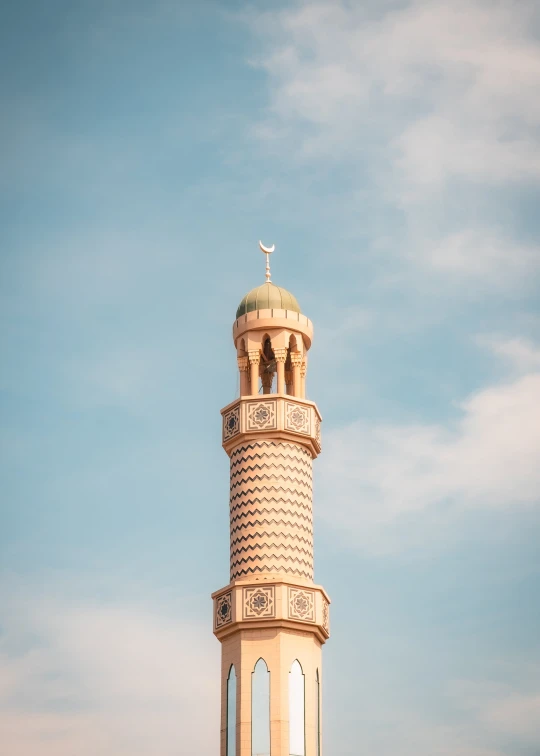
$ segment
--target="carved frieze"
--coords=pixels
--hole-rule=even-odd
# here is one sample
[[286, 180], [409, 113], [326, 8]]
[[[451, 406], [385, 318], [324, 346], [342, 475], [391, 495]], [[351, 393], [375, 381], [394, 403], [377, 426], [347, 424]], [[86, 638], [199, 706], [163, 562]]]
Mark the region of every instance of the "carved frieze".
[[327, 600], [323, 598], [323, 619], [322, 624], [323, 628], [328, 634], [330, 633], [329, 612], [329, 604]]
[[220, 596], [216, 600], [215, 627], [217, 629], [226, 625], [232, 622], [232, 593], [229, 592]]
[[289, 588], [288, 597], [288, 618], [311, 622], [315, 622], [315, 607], [314, 592], [310, 590], [306, 590], [295, 588]]
[[222, 411], [222, 442], [227, 452], [235, 448], [242, 434], [248, 434], [252, 437], [260, 434], [275, 438], [282, 432], [284, 440], [291, 441], [293, 436], [297, 437], [303, 446], [308, 447], [312, 458], [316, 457], [320, 451], [320, 415], [315, 405], [307, 400], [290, 395], [286, 397], [281, 395], [263, 394], [259, 397], [241, 397]]
[[243, 589], [243, 619], [252, 619], [271, 618], [275, 617], [275, 590], [274, 586], [258, 586]]
[[310, 409], [299, 404], [287, 401], [286, 403], [285, 412], [286, 413], [285, 424], [286, 429], [299, 433], [310, 434]]
[[309, 586], [286, 580], [275, 580], [275, 582], [257, 582], [256, 578], [252, 583], [235, 582], [213, 595], [214, 603], [214, 633], [219, 637], [224, 637], [244, 628], [285, 626], [290, 628], [295, 626], [298, 630], [315, 634], [321, 643], [325, 643], [330, 634], [329, 619], [329, 600], [322, 588], [315, 585]]
[[225, 441], [237, 435], [240, 431], [240, 407], [237, 405], [223, 415], [223, 440]]
[[247, 430], [272, 430], [277, 428], [276, 413], [276, 401], [270, 401], [248, 402], [246, 407], [247, 417]]

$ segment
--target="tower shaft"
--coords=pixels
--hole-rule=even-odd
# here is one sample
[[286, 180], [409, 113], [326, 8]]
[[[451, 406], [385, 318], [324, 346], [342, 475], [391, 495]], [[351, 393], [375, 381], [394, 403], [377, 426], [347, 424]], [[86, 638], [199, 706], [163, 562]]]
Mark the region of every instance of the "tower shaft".
[[321, 648], [329, 636], [329, 599], [323, 588], [313, 583], [312, 461], [320, 451], [320, 414], [315, 404], [305, 398], [307, 355], [312, 336], [312, 323], [298, 311], [269, 308], [243, 312], [232, 327], [240, 373], [240, 397], [222, 410], [223, 446], [230, 458], [230, 583], [214, 594], [214, 632], [222, 644], [221, 689], [222, 693], [220, 756], [322, 756], [322, 722], [321, 701], [322, 683]]
[[[312, 467], [312, 455], [303, 445], [276, 440], [254, 439], [235, 448], [230, 457], [230, 581], [260, 574], [280, 573], [311, 581], [313, 577]], [[275, 400], [253, 403], [251, 414], [274, 414]]]

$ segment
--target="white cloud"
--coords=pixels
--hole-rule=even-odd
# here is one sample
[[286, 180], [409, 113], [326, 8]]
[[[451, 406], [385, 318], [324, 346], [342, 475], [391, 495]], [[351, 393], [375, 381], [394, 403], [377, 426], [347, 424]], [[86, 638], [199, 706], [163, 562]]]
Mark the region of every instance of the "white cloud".
[[[250, 16], [262, 50], [256, 62], [269, 76], [271, 96], [267, 116], [254, 130], [272, 151], [290, 149], [298, 159], [309, 162], [340, 161], [358, 168], [358, 187], [369, 181], [373, 187], [372, 200], [382, 207], [387, 203], [403, 212], [407, 226], [389, 241], [393, 254], [423, 265], [432, 272], [471, 276], [479, 284], [524, 285], [528, 272], [540, 269], [540, 248], [518, 242], [504, 226], [498, 195], [488, 198], [488, 189], [540, 182], [540, 63], [540, 41], [534, 37], [536, 6], [535, 2], [465, 0], [449, 3], [439, 0], [364, 4], [327, 0], [315, 3], [297, 2], [290, 8]], [[355, 224], [356, 212], [348, 207], [348, 222]]]
[[533, 343], [523, 338], [517, 338], [506, 339], [494, 336], [483, 336], [478, 338], [478, 343], [490, 349], [494, 354], [508, 362], [509, 366], [519, 374], [540, 371], [540, 349]]
[[457, 174], [495, 181], [540, 175], [540, 163], [534, 130], [540, 122], [540, 106], [535, 95], [540, 81], [540, 48], [530, 36], [530, 20], [535, 11], [532, 3], [501, 2], [495, 5], [484, 1], [447, 3], [418, 0], [402, 6], [381, 3], [378, 10], [344, 2], [297, 3], [292, 9], [257, 16], [253, 28], [270, 40], [269, 51], [258, 60], [271, 77], [273, 86], [272, 112], [280, 124], [298, 120], [317, 126], [316, 133], [303, 131], [302, 141], [305, 152], [357, 151], [360, 130], [381, 128], [380, 136], [396, 148], [396, 155], [409, 181], [430, 185]]
[[473, 277], [477, 282], [486, 279], [491, 284], [523, 283], [533, 270], [540, 271], [540, 246], [519, 244], [506, 237], [502, 230], [495, 228], [472, 229], [468, 228], [448, 235], [430, 245], [424, 244], [423, 248], [415, 250], [413, 257], [418, 260], [422, 260], [443, 273], [462, 274]]
[[132, 606], [66, 603], [55, 600], [25, 600], [12, 597], [2, 608], [5, 633], [0, 644], [0, 727], [3, 749], [12, 756], [73, 756], [93, 756], [97, 753], [108, 756], [192, 753], [211, 756], [219, 747], [219, 652], [217, 643], [197, 626]]
[[494, 509], [536, 506], [540, 501], [540, 373], [531, 373], [504, 385], [490, 386], [476, 393], [457, 406], [459, 418], [448, 425], [370, 425], [358, 420], [347, 427], [330, 431], [324, 440], [325, 447], [318, 470], [318, 510], [322, 517], [363, 548], [374, 551], [397, 548], [407, 543], [399, 529], [404, 517], [411, 516], [426, 523], [435, 516], [440, 530], [459, 512], [471, 508]]

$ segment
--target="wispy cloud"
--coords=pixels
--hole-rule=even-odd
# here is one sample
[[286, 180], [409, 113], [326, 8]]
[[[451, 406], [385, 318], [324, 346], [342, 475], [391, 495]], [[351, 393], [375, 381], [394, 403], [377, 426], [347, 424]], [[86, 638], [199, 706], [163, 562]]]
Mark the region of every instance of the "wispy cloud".
[[459, 281], [460, 277], [469, 276], [480, 286], [484, 283], [505, 287], [518, 284], [521, 288], [526, 287], [528, 277], [533, 272], [540, 273], [540, 246], [522, 244], [508, 237], [503, 230], [496, 226], [489, 228], [467, 229], [450, 233], [442, 239], [427, 240], [412, 253], [412, 259], [423, 262], [435, 271], [455, 276]]
[[540, 349], [537, 345], [530, 341], [521, 337], [509, 338], [505, 338], [494, 336], [482, 336], [477, 339], [479, 344], [486, 347], [498, 357], [503, 359], [513, 371], [522, 374], [532, 372], [540, 372]]
[[3, 633], [0, 637], [0, 726], [3, 750], [15, 756], [90, 754], [172, 754], [185, 753], [212, 754], [218, 748], [216, 727], [207, 727], [207, 720], [218, 721], [219, 683], [218, 646], [195, 625], [134, 605], [63, 601], [49, 598], [18, 598], [9, 595], [3, 602]]
[[530, 21], [535, 12], [534, 3], [520, 3], [518, 13], [515, 3], [459, 2], [451, 4], [416, 0], [406, 4], [352, 5], [341, 2], [298, 3], [292, 8], [264, 15], [264, 33], [271, 36], [272, 50], [261, 56], [259, 62], [273, 79], [272, 113], [282, 122], [290, 123], [299, 118], [317, 127], [315, 134], [298, 135], [306, 152], [343, 150], [348, 155], [352, 146], [358, 147], [358, 128], [372, 130], [383, 123], [383, 138], [394, 144], [398, 161], [409, 181], [422, 185], [438, 183], [457, 173], [488, 180], [502, 180], [531, 176], [540, 177], [540, 162], [536, 148], [535, 128], [540, 121], [540, 109], [534, 94], [540, 80], [540, 48], [532, 36]]
[[301, 162], [344, 164], [354, 176], [352, 190], [369, 182], [381, 210], [385, 205], [403, 214], [404, 224], [397, 233], [386, 230], [386, 240], [394, 255], [447, 275], [472, 275], [477, 284], [523, 285], [527, 272], [540, 270], [540, 245], [518, 241], [507, 214], [501, 213], [499, 189], [509, 193], [517, 185], [529, 186], [540, 182], [540, 109], [535, 92], [540, 88], [540, 43], [534, 34], [537, 11], [534, 2], [515, 3], [509, 0], [495, 4], [480, 0], [451, 3], [416, 0], [407, 3], [355, 4], [340, 2], [297, 3], [284, 10], [250, 16], [263, 50], [254, 62], [268, 73], [272, 95], [265, 119], [256, 126], [257, 135], [272, 150], [291, 150]]
[[[505, 384], [488, 386], [455, 405], [456, 418], [446, 424], [388, 425], [367, 424], [360, 421], [330, 432], [325, 441], [325, 453], [320, 466], [322, 516], [367, 550], [394, 548], [407, 543], [406, 539], [395, 539], [396, 528], [406, 515], [423, 516], [428, 521], [435, 511], [439, 519], [439, 528], [445, 527], [448, 520], [464, 509], [537, 506], [540, 499], [540, 467], [537, 462], [540, 445], [540, 372], [529, 372]], [[530, 367], [536, 357], [536, 349], [516, 339], [495, 347], [503, 353], [518, 357], [524, 367]]]

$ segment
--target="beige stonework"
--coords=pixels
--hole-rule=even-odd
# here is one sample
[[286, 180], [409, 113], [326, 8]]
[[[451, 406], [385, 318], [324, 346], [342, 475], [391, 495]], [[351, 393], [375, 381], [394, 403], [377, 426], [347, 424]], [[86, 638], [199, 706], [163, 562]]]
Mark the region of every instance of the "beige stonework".
[[279, 573], [313, 579], [312, 476], [312, 456], [302, 445], [259, 439], [243, 443], [235, 448], [230, 457], [230, 579], [247, 579], [262, 573]]
[[[235, 667], [237, 678], [236, 756], [252, 756], [251, 743], [251, 680], [255, 665], [260, 658], [264, 658], [270, 673], [270, 722], [271, 756], [289, 756], [289, 699], [288, 686], [290, 669], [296, 658], [300, 661], [305, 679], [305, 707], [306, 715], [305, 728], [306, 756], [317, 756], [317, 732], [316, 719], [317, 707], [315, 682], [317, 671], [321, 676], [321, 643], [310, 633], [299, 630], [269, 627], [262, 629], [246, 629], [222, 639], [222, 659], [221, 680], [222, 700], [226, 701], [227, 680], [232, 663]], [[226, 706], [222, 706], [221, 727], [221, 756], [226, 756]]]
[[266, 394], [253, 396], [241, 397], [222, 409], [222, 440], [225, 451], [230, 455], [239, 444], [248, 440], [265, 440], [288, 441], [305, 447], [313, 459], [321, 452], [321, 436], [320, 431], [321, 417], [317, 407], [313, 402], [286, 395]]
[[241, 316], [234, 322], [233, 333], [240, 375], [240, 397], [222, 410], [222, 443], [230, 459], [230, 583], [213, 594], [213, 631], [222, 644], [221, 690], [222, 694], [220, 756], [232, 756], [227, 751], [227, 682], [232, 664], [236, 674], [236, 756], [252, 756], [252, 675], [259, 658], [267, 664], [270, 684], [270, 756], [289, 756], [289, 672], [297, 659], [304, 675], [305, 705], [305, 756], [322, 755], [320, 698], [322, 687], [321, 648], [329, 636], [329, 598], [322, 587], [313, 583], [312, 461], [321, 451], [321, 417], [316, 405], [305, 397], [307, 354], [312, 342], [313, 325], [302, 313], [285, 310], [253, 310]]
[[329, 599], [324, 589], [310, 580], [283, 577], [278, 574], [269, 573], [263, 577], [253, 578], [249, 581], [235, 579], [228, 585], [211, 595], [214, 601], [214, 632], [220, 640], [243, 629], [280, 627], [312, 633], [320, 643], [324, 644], [329, 636], [328, 617], [328, 609]]

